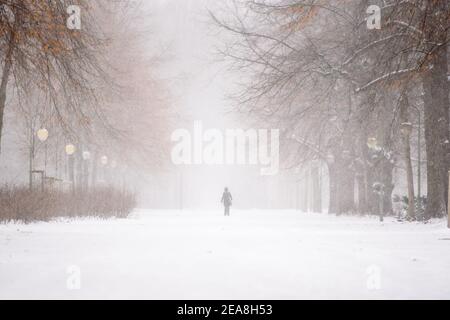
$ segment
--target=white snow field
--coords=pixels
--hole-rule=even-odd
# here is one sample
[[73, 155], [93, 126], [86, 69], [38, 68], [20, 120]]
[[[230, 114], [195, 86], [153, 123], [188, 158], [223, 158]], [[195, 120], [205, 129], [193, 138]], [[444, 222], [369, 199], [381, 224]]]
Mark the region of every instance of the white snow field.
[[337, 217], [324, 214], [307, 214], [291, 211], [233, 211], [231, 217], [222, 217], [221, 212], [159, 211], [137, 210], [129, 220], [103, 220], [89, 219], [24, 225], [20, 224], [0, 225], [0, 298], [7, 299], [254, 299], [450, 299], [450, 233], [443, 220], [424, 225], [417, 223], [401, 223], [389, 218], [381, 225], [375, 217]]

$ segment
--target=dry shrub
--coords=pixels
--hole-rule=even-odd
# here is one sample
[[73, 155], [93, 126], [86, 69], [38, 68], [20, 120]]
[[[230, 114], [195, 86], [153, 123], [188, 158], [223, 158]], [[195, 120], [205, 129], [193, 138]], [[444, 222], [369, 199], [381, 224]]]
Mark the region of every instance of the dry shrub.
[[5, 186], [0, 189], [0, 223], [16, 222], [15, 221], [27, 223], [38, 221], [50, 221], [51, 219], [64, 217], [75, 218], [84, 217], [109, 218], [126, 218], [132, 211], [136, 205], [136, 200], [134, 194], [124, 191], [120, 191], [112, 187], [92, 188], [87, 191], [66, 192], [57, 190], [39, 191], [31, 191], [27, 188]]

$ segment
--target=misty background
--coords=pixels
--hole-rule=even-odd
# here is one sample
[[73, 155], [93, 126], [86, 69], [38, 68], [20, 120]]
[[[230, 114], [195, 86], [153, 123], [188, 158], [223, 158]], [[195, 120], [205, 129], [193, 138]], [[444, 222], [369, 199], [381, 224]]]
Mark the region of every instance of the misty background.
[[[168, 84], [172, 96], [171, 101], [172, 116], [168, 125], [172, 130], [183, 128], [193, 131], [194, 121], [201, 121], [205, 130], [211, 128], [224, 129], [243, 129], [252, 128], [247, 118], [235, 112], [233, 101], [227, 97], [239, 76], [229, 73], [217, 53], [217, 47], [223, 43], [221, 39], [216, 37], [217, 31], [213, 27], [208, 11], [213, 5], [212, 1], [200, 0], [159, 0], [142, 2], [145, 13], [139, 22], [145, 26], [145, 44], [149, 57], [155, 50], [160, 50], [164, 60], [158, 70], [158, 76]], [[299, 206], [299, 176], [292, 176], [292, 173], [281, 170], [277, 176], [260, 176], [259, 166], [241, 165], [206, 166], [202, 165], [184, 166], [174, 166], [170, 160], [170, 147], [165, 152], [164, 162], [155, 168], [129, 165], [125, 173], [119, 175], [113, 168], [108, 172], [119, 185], [125, 183], [126, 187], [138, 194], [139, 207], [176, 209], [189, 208], [219, 209], [221, 194], [225, 186], [229, 187], [235, 199], [234, 206], [245, 209], [256, 208], [294, 208]], [[28, 177], [28, 147], [23, 147], [16, 132], [9, 129], [15, 125], [13, 112], [7, 112], [6, 116], [2, 150], [0, 157], [0, 174], [2, 183], [13, 184], [26, 184]], [[42, 156], [36, 160], [35, 165], [38, 169], [44, 166]], [[60, 172], [62, 179], [67, 179], [67, 167], [64, 172]], [[138, 154], [128, 154], [129, 158], [142, 157]], [[151, 159], [139, 159], [139, 162], [151, 162]], [[165, 140], [169, 139], [172, 132], [168, 131]], [[142, 132], [142, 139], [146, 139], [146, 133]]]
[[[281, 164], [280, 173], [274, 176], [260, 176], [259, 166], [237, 165], [207, 166], [203, 165], [183, 166], [174, 166], [170, 160], [170, 151], [173, 144], [169, 142], [171, 131], [181, 128], [193, 131], [194, 121], [201, 121], [205, 130], [211, 128], [221, 129], [254, 128], [254, 125], [246, 114], [237, 112], [235, 102], [228, 96], [236, 87], [241, 75], [229, 71], [217, 51], [226, 41], [219, 34], [212, 22], [209, 13], [220, 2], [203, 0], [159, 0], [143, 2], [144, 13], [137, 23], [143, 25], [146, 34], [144, 46], [150, 57], [156, 50], [163, 60], [156, 72], [158, 77], [167, 85], [170, 92], [170, 103], [171, 115], [168, 122], [160, 124], [168, 128], [160, 138], [165, 143], [165, 147], [160, 149], [163, 154], [162, 161], [153, 167], [153, 159], [143, 157], [137, 153], [127, 153], [127, 158], [138, 161], [123, 164], [127, 168], [119, 173], [115, 168], [110, 168], [102, 174], [107, 175], [117, 184], [124, 186], [138, 194], [139, 207], [176, 209], [185, 208], [219, 209], [221, 193], [224, 187], [228, 187], [233, 195], [235, 207], [244, 209], [259, 208], [271, 208], [312, 210], [308, 204], [313, 196], [307, 191], [312, 188], [310, 177], [310, 168], [306, 164], [295, 168]], [[8, 128], [15, 126], [14, 114], [7, 110], [0, 162], [0, 175], [3, 183], [12, 184], [25, 184], [27, 180], [27, 149], [22, 147], [16, 133]], [[326, 167], [319, 165], [321, 200], [322, 208], [326, 210], [328, 203], [328, 179]], [[395, 192], [404, 192], [405, 186], [403, 179], [397, 179]], [[140, 139], [149, 140], [145, 128], [141, 132]], [[43, 159], [38, 157], [35, 164], [38, 168], [43, 166]], [[67, 179], [67, 168], [59, 173], [62, 179]], [[151, 123], [147, 132], [152, 133]], [[152, 104], [152, 100], [148, 98], [147, 103]], [[120, 163], [112, 157], [110, 160]], [[274, 129], [283, 130], [282, 126]], [[394, 176], [399, 175], [394, 170]]]

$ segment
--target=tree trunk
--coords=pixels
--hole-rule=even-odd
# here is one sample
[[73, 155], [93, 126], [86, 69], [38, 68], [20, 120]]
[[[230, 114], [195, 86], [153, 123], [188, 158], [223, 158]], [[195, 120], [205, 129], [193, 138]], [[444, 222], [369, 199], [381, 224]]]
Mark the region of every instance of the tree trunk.
[[388, 166], [384, 168], [384, 182], [385, 188], [383, 205], [384, 211], [384, 213], [392, 214], [393, 213], [392, 202], [392, 194], [395, 186], [392, 182], [393, 178], [393, 166]]
[[30, 138], [29, 161], [29, 190], [32, 191], [33, 187], [33, 173], [34, 167], [35, 147], [35, 143], [34, 128], [32, 123], [31, 121], [30, 132]]
[[75, 179], [75, 159], [74, 155], [67, 155], [68, 159], [69, 175], [69, 179], [71, 182], [71, 188], [73, 193], [75, 193], [75, 186], [76, 188]]
[[98, 166], [97, 153], [93, 152], [95, 153], [92, 153], [92, 170], [91, 183], [91, 187], [95, 188], [97, 182]]
[[407, 178], [408, 192], [408, 217], [411, 219], [415, 219], [415, 200], [414, 191], [413, 172], [411, 160], [410, 141], [409, 136], [405, 136], [404, 138], [405, 154], [405, 161]]
[[361, 215], [362, 214], [367, 212], [367, 199], [366, 195], [367, 191], [365, 177], [363, 173], [359, 173], [356, 177], [358, 190], [358, 211]]
[[449, 126], [449, 99], [447, 47], [443, 46], [431, 56], [431, 68], [423, 75], [424, 101], [425, 127], [426, 153], [427, 155], [427, 205], [425, 213], [426, 218], [437, 217], [442, 217], [446, 212], [446, 205], [448, 189], [448, 182], [447, 178], [448, 164]]
[[306, 213], [309, 212], [309, 169], [307, 169], [303, 180], [303, 188], [302, 211]]
[[333, 214], [337, 214], [338, 212], [338, 207], [337, 186], [337, 172], [336, 167], [334, 163], [328, 163], [329, 181], [329, 200], [328, 213]]
[[339, 207], [338, 212], [339, 214], [354, 213], [355, 209], [355, 176], [353, 172], [345, 163], [339, 171], [339, 189], [338, 187]]
[[84, 174], [83, 165], [84, 167], [83, 161], [82, 154], [81, 156], [82, 146], [79, 153], [78, 151], [76, 154], [76, 162], [77, 160], [76, 172], [77, 188], [78, 192], [84, 192]]
[[312, 208], [313, 212], [318, 213], [322, 213], [322, 203], [321, 190], [320, 171], [320, 167], [316, 166], [314, 166], [311, 171], [312, 187]]
[[414, 190], [413, 173], [411, 157], [410, 137], [411, 129], [411, 125], [407, 123], [409, 123], [408, 111], [409, 105], [408, 100], [406, 94], [402, 94], [400, 102], [400, 110], [401, 132], [403, 136], [404, 148], [404, 157], [406, 173], [407, 180], [408, 200], [408, 218], [415, 220], [415, 199]]
[[83, 167], [83, 173], [84, 189], [85, 191], [89, 191], [90, 185], [89, 185], [90, 167], [90, 159], [85, 159], [83, 162], [84, 166]]
[[13, 59], [12, 59], [15, 47], [15, 32], [11, 32], [7, 51], [6, 53], [0, 85], [0, 150], [1, 152], [1, 147], [3, 128], [3, 123], [5, 107], [6, 107], [7, 87], [13, 63]]
[[367, 133], [367, 126], [362, 126], [361, 128], [359, 141], [358, 150], [360, 161], [357, 161], [356, 164], [357, 171], [356, 178], [358, 186], [358, 210], [360, 214], [369, 213], [370, 211], [369, 199], [370, 197], [369, 193], [371, 192], [369, 185], [369, 170], [371, 170], [368, 160], [368, 149], [367, 142], [369, 137]]

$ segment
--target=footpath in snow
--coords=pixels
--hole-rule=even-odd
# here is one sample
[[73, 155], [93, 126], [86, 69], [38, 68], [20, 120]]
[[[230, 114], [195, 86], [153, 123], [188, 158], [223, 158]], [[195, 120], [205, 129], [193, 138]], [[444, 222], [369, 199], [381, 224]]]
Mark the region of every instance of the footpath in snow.
[[137, 210], [129, 220], [97, 220], [93, 219], [31, 224], [27, 225], [18, 224], [0, 225], [0, 299], [98, 299], [342, 299], [450, 299], [450, 233], [444, 221], [436, 221], [426, 225], [418, 223], [401, 223], [389, 218], [381, 225], [376, 218], [338, 217], [322, 214], [306, 214], [290, 211], [233, 211], [231, 217], [222, 217], [220, 212], [162, 211]]

